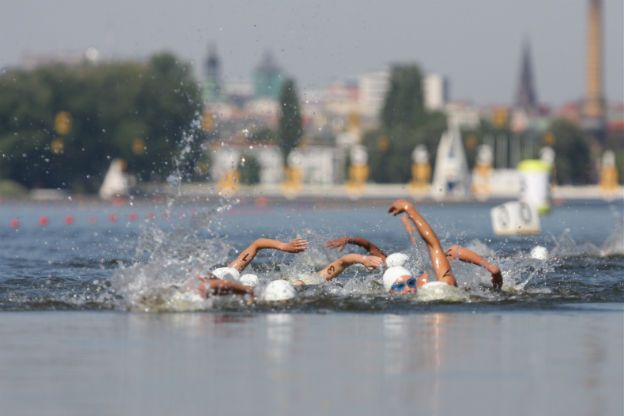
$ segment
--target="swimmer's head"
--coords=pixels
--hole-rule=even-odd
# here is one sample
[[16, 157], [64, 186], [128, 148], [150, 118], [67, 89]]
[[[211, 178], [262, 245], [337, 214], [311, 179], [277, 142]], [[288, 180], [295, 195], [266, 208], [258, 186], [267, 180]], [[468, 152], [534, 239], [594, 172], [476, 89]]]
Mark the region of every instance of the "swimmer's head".
[[245, 274], [240, 277], [240, 278], [239, 282], [245, 286], [254, 287], [258, 284], [259, 280], [257, 276], [253, 274]]
[[265, 289], [262, 298], [265, 301], [271, 302], [276, 301], [284, 301], [292, 299], [296, 296], [296, 292], [292, 284], [285, 280], [274, 280], [269, 283]]
[[409, 270], [401, 266], [394, 266], [389, 268], [384, 272], [383, 279], [384, 288], [387, 292], [400, 293], [415, 293], [416, 289], [416, 279]]
[[389, 268], [391, 267], [402, 266], [406, 263], [409, 258], [410, 257], [403, 253], [393, 253], [386, 257], [386, 258], [385, 262], [387, 267]]
[[220, 279], [235, 281], [240, 281], [240, 274], [238, 270], [234, 268], [230, 267], [222, 267], [214, 270], [210, 273]]

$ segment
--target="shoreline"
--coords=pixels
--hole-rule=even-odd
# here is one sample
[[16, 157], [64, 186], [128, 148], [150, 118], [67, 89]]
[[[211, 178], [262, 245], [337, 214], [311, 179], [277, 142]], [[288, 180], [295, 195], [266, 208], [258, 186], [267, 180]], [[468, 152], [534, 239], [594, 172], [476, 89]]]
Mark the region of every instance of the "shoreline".
[[[219, 191], [214, 183], [185, 183], [177, 190], [173, 190], [165, 184], [144, 184], [136, 189], [136, 193], [128, 198], [120, 198], [110, 201], [103, 200], [94, 194], [74, 194], [61, 190], [33, 190], [28, 194], [20, 196], [0, 196], [0, 205], [15, 203], [55, 204], [76, 203], [82, 205], [109, 203], [115, 206], [127, 206], [129, 201], [139, 204], [149, 202], [157, 204], [166, 203], [168, 199], [173, 198], [182, 202], [204, 202], [214, 199], [230, 199], [237, 200], [244, 204], [263, 206], [278, 203], [312, 203], [357, 205], [366, 204], [385, 204], [398, 198], [404, 198], [427, 204], [445, 203], [458, 204], [496, 204], [519, 199], [518, 193], [490, 193], [489, 195], [457, 197], [434, 198], [428, 189], [412, 190], [408, 184], [368, 184], [355, 192], [344, 185], [306, 185], [295, 191], [284, 189], [282, 185], [274, 185], [240, 186], [234, 191], [229, 190]], [[620, 186], [613, 191], [605, 191], [597, 185], [588, 186], [553, 186], [551, 190], [551, 203], [555, 206], [565, 202], [574, 202], [581, 201], [610, 203], [624, 201], [624, 186]]]

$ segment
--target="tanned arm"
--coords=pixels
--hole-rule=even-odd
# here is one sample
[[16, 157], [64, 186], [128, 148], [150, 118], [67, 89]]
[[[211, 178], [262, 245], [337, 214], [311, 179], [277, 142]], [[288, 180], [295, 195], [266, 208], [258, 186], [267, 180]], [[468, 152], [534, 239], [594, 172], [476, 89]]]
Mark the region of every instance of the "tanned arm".
[[303, 251], [308, 247], [308, 243], [306, 240], [298, 238], [288, 242], [283, 242], [276, 240], [262, 238], [257, 240], [239, 254], [237, 258], [229, 264], [229, 267], [235, 268], [241, 273], [255, 257], [258, 251], [265, 249], [273, 249], [293, 253], [298, 253]]
[[453, 245], [446, 253], [447, 257], [453, 259], [457, 259], [461, 261], [483, 267], [492, 275], [492, 284], [495, 290], [499, 290], [502, 286], [502, 276], [500, 268], [496, 265], [490, 263], [480, 255], [464, 247], [457, 245]]
[[415, 234], [416, 230], [413, 225], [410, 221], [407, 216], [400, 216], [400, 219], [403, 224], [410, 239], [411, 244], [416, 247], [417, 242]]
[[415, 226], [421, 237], [427, 245], [430, 255], [431, 262], [438, 281], [442, 281], [453, 286], [457, 286], [456, 280], [451, 269], [450, 264], [436, 234], [426, 220], [419, 214], [411, 203], [402, 199], [398, 199], [389, 207], [389, 212], [395, 216], [400, 214], [405, 213]]
[[341, 237], [326, 242], [326, 247], [336, 249], [341, 252], [347, 244], [352, 244], [364, 248], [370, 255], [378, 257], [385, 261], [387, 256], [380, 248], [368, 240], [364, 238], [360, 237]]
[[380, 257], [374, 256], [369, 256], [353, 253], [345, 255], [331, 263], [318, 273], [319, 275], [327, 281], [334, 279], [339, 275], [349, 266], [357, 263], [362, 264], [370, 271], [382, 265], [383, 261]]

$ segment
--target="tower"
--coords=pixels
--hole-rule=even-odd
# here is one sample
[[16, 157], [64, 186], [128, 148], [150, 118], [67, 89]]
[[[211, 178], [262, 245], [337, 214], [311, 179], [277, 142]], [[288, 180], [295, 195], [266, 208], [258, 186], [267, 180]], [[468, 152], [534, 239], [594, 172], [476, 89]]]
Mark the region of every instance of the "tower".
[[583, 105], [583, 125], [585, 129], [599, 135], [604, 132], [605, 122], [605, 99], [603, 94], [602, 41], [602, 0], [589, 0], [587, 36], [586, 75], [586, 88], [585, 97]]
[[205, 78], [203, 96], [205, 103], [215, 102], [221, 97], [221, 74], [220, 61], [216, 51], [216, 46], [210, 45], [208, 55], [204, 65], [204, 72]]
[[275, 61], [273, 56], [268, 50], [263, 56], [261, 61], [255, 69], [253, 76], [254, 82], [254, 90], [256, 98], [263, 98], [278, 99], [284, 79], [282, 71]]
[[528, 112], [532, 111], [537, 109], [537, 98], [535, 90], [532, 67], [529, 42], [525, 41], [523, 48], [521, 60], [520, 74], [519, 79], [515, 102], [515, 106]]

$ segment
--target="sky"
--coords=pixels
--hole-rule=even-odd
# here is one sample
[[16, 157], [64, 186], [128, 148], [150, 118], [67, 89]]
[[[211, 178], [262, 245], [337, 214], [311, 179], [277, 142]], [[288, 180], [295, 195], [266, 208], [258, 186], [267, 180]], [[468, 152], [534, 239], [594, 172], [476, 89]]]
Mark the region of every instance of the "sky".
[[[27, 55], [75, 52], [91, 47], [96, 47], [104, 58], [144, 58], [155, 52], [167, 50], [192, 63], [198, 77], [210, 43], [214, 44], [221, 58], [224, 78], [231, 82], [249, 80], [253, 70], [266, 50], [271, 50], [280, 66], [296, 80], [300, 89], [321, 88], [335, 81], [356, 78], [362, 73], [381, 70], [393, 63], [417, 62], [425, 71], [441, 73], [449, 77], [451, 99], [469, 101], [482, 105], [512, 103], [518, 79], [522, 44], [526, 39], [530, 42], [538, 100], [546, 104], [557, 105], [583, 97], [585, 74], [585, 44], [587, 0], [387, 0], [383, 1], [353, 0], [316, 1], [312, 0], [169, 0], [114, 0], [100, 1], [78, 0], [0, 0], [0, 67], [19, 65]], [[622, 0], [603, 0], [605, 94], [610, 101], [624, 101], [624, 12]]]

